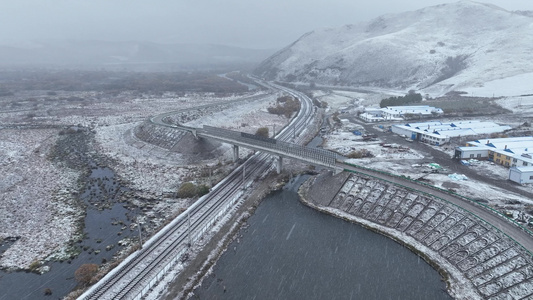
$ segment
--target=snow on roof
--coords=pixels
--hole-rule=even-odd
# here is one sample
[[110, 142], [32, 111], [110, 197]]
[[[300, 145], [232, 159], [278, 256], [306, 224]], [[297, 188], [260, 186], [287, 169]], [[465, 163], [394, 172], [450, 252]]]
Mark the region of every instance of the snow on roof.
[[437, 108], [425, 105], [426, 106], [388, 106], [382, 109], [384, 112], [402, 114], [430, 114], [433, 112], [442, 112], [441, 108]]
[[532, 172], [533, 172], [533, 166], [529, 166], [525, 167], [514, 167], [510, 169], [514, 169], [521, 173]]
[[478, 148], [484, 148], [489, 149], [494, 152], [503, 154], [526, 161], [533, 162], [533, 143], [533, 137], [523, 137], [503, 138], [489, 139], [477, 140], [468, 142], [468, 144], [474, 145]]
[[427, 134], [434, 134], [449, 137], [468, 136], [491, 133], [502, 132], [512, 128], [509, 126], [505, 126], [499, 125], [493, 122], [483, 122], [476, 120], [471, 121], [454, 121], [449, 123], [435, 122], [408, 123], [404, 125], [393, 125], [398, 127], [410, 130], [415, 132]]
[[443, 123], [438, 121], [435, 121], [431, 122], [426, 122], [412, 123], [408, 123], [404, 126], [406, 126], [414, 128], [418, 127], [420, 128], [424, 127], [425, 128], [429, 126], [435, 126], [442, 125]]
[[487, 148], [477, 147], [461, 146], [463, 147], [456, 147], [456, 149], [458, 149], [462, 151], [463, 152], [474, 152], [482, 150], [484, 150], [488, 151], [488, 149]]
[[529, 142], [533, 142], [533, 136], [528, 136], [526, 137], [516, 137], [504, 138], [486, 139], [482, 139], [470, 142], [469, 143], [477, 142], [478, 143], [482, 144], [486, 144], [490, 142], [497, 143], [505, 143], [522, 142], [526, 143]]

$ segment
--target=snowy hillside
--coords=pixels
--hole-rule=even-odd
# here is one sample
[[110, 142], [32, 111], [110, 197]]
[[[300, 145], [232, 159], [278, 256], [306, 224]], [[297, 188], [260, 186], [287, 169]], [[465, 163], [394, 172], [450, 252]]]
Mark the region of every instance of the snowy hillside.
[[460, 2], [429, 7], [420, 10], [398, 14], [381, 16], [369, 22], [332, 29], [320, 29], [306, 34], [295, 42], [264, 61], [254, 73], [272, 80], [303, 82], [313, 82], [331, 85], [361, 85], [424, 90], [434, 95], [449, 91], [483, 86], [483, 83], [523, 74], [531, 80], [521, 81], [523, 87], [517, 86], [513, 92], [532, 90], [531, 86], [525, 86], [533, 80], [533, 15], [525, 12], [510, 12], [495, 6], [471, 1]]

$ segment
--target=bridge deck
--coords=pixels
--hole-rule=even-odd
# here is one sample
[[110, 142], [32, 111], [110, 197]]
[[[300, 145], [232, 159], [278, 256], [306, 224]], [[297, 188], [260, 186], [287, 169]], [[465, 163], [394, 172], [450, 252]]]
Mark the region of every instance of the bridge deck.
[[284, 157], [302, 160], [311, 163], [331, 168], [335, 167], [337, 157], [336, 153], [327, 150], [308, 147], [292, 143], [282, 141], [271, 138], [262, 137], [237, 131], [203, 125], [205, 126], [197, 131], [198, 136], [203, 137], [216, 139], [221, 141], [256, 150], [266, 152]]

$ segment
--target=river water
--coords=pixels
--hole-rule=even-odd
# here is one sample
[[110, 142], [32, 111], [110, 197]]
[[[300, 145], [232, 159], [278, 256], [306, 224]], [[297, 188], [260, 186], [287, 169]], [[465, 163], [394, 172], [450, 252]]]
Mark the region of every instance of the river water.
[[194, 292], [194, 299], [453, 299], [445, 292], [445, 285], [437, 271], [411, 251], [390, 239], [359, 226], [319, 212], [300, 203], [298, 199], [297, 189], [307, 176], [294, 178], [282, 191], [276, 192], [265, 198], [249, 221], [246, 228], [241, 229], [239, 236], [229, 247], [216, 264], [213, 271]]
[[[83, 264], [90, 263], [99, 265], [106, 261], [110, 261], [115, 253], [123, 248], [118, 244], [119, 240], [129, 237], [135, 238], [138, 236], [137, 231], [130, 229], [131, 222], [127, 216], [133, 212], [123, 207], [122, 203], [116, 202], [120, 191], [125, 189], [115, 179], [115, 174], [111, 169], [103, 167], [97, 167], [92, 163], [93, 168], [87, 179], [88, 181], [79, 198], [87, 205], [87, 213], [84, 225], [84, 238], [75, 243], [74, 248], [78, 248], [79, 254], [74, 258], [63, 261], [55, 261], [45, 262], [45, 265], [50, 267], [50, 271], [40, 275], [34, 273], [21, 271], [17, 272], [10, 272], [0, 271], [0, 300], [25, 299], [57, 299], [65, 296], [76, 287], [77, 283], [74, 276], [75, 271]], [[5, 243], [0, 247], [0, 251], [5, 251], [13, 242]], [[52, 295], [48, 296], [44, 294], [44, 290], [48, 288], [52, 290]], [[101, 208], [104, 203], [106, 208]]]

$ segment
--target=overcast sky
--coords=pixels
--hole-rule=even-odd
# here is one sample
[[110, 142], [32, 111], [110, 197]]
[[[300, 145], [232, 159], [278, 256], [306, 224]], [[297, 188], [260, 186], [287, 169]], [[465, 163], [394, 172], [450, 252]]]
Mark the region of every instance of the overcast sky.
[[[317, 28], [334, 27], [366, 21], [383, 14], [401, 12], [454, 1], [440, 0], [268, 0], [12, 0], [2, 0], [0, 4], [0, 44], [9, 44], [19, 40], [60, 39], [139, 41], [222, 44], [253, 48], [280, 48], [289, 44], [305, 33]], [[491, 3], [508, 10], [533, 10], [533, 0], [481, 0], [480, 2]]]

